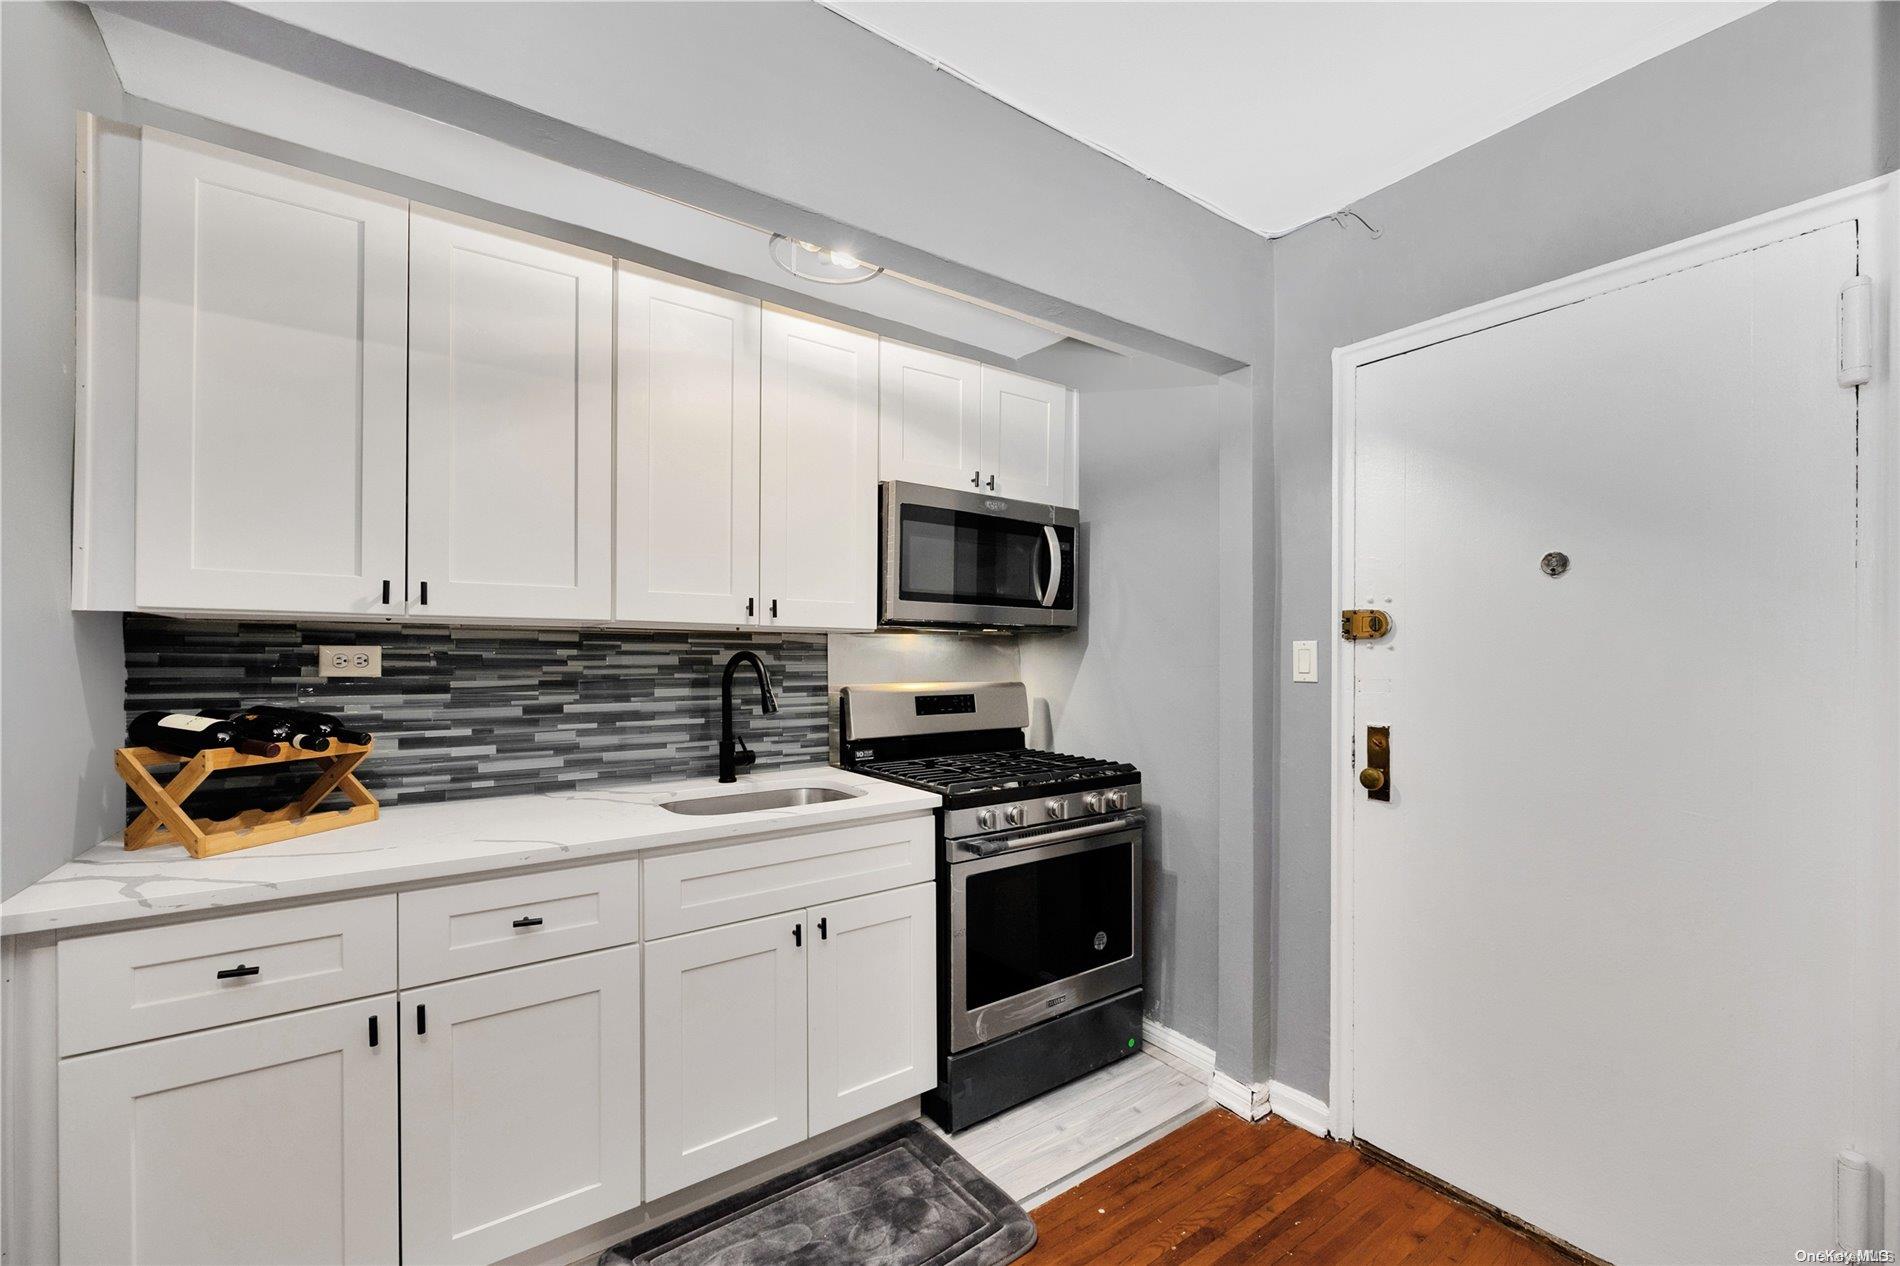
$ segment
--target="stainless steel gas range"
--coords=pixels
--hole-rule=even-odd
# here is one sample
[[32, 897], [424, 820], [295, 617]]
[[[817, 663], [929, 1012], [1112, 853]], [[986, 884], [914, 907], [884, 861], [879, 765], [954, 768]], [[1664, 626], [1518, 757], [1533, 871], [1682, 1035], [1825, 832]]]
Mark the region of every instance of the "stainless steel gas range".
[[842, 689], [840, 753], [845, 767], [941, 794], [938, 870], [940, 1008], [938, 1088], [925, 1107], [945, 1129], [958, 1130], [1140, 1049], [1141, 1010], [1143, 820], [1140, 773], [1128, 764], [1027, 749], [1028, 697], [1022, 682], [849, 686]]

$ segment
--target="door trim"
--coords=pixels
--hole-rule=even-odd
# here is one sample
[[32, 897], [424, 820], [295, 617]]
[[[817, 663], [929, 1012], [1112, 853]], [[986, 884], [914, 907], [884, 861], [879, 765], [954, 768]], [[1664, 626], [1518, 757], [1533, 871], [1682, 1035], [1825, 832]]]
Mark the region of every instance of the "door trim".
[[[1870, 776], [1879, 785], [1865, 824], [1879, 878], [1858, 916], [1866, 975], [1858, 992], [1874, 1002], [1848, 1020], [1850, 1037], [1863, 1052], [1859, 1086], [1871, 1125], [1860, 1147], [1891, 1180], [1900, 1172], [1900, 1073], [1878, 1068], [1871, 1053], [1900, 1044], [1900, 918], [1900, 851], [1895, 845], [1900, 806], [1892, 774], [1900, 748], [1900, 592], [1896, 582], [1896, 447], [1889, 434], [1900, 408], [1893, 367], [1900, 349], [1900, 325], [1889, 317], [1900, 242], [1900, 172], [1344, 347], [1333, 351], [1333, 610], [1358, 605], [1353, 567], [1356, 440], [1356, 373], [1362, 366], [1548, 311], [1853, 218], [1860, 222], [1860, 274], [1875, 278], [1883, 301], [1876, 303], [1874, 343], [1882, 349], [1871, 383], [1859, 388], [1861, 467], [1857, 670], [1868, 686], [1862, 724]], [[1354, 703], [1350, 644], [1334, 637], [1331, 654], [1331, 916], [1330, 1117], [1334, 1137], [1353, 1139], [1353, 795], [1359, 790], [1354, 761]], [[1888, 1198], [1885, 1242], [1900, 1243], [1900, 1200]]]

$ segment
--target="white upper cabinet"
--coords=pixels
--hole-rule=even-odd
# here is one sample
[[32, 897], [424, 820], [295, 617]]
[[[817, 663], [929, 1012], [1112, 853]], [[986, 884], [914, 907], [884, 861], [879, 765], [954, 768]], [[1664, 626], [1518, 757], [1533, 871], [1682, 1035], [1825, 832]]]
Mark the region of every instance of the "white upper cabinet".
[[984, 489], [1005, 498], [1074, 507], [1075, 501], [1070, 492], [1072, 440], [1068, 390], [1064, 387], [985, 365], [981, 373], [983, 427], [995, 446], [984, 467]]
[[876, 336], [769, 305], [763, 311], [760, 537], [760, 612], [765, 624], [834, 629], [871, 629], [876, 626], [877, 558], [879, 342]]
[[808, 912], [815, 935], [809, 969], [809, 1132], [815, 1135], [937, 1086], [936, 884], [927, 883], [811, 908]]
[[136, 537], [136, 600], [141, 607], [352, 613], [400, 612], [403, 586], [408, 212], [403, 199], [148, 129], [141, 161]]
[[980, 398], [981, 367], [975, 362], [887, 340], [881, 344], [880, 441], [881, 478], [974, 490], [989, 473], [983, 469], [988, 456]]
[[1064, 387], [951, 356], [885, 340], [881, 346], [880, 478], [995, 494], [1000, 497], [1074, 507], [1071, 472], [1072, 424], [1068, 391]]
[[612, 411], [613, 267], [611, 257], [419, 205], [412, 211], [410, 279], [408, 609], [413, 615], [604, 620], [612, 616]]
[[406, 1264], [493, 1262], [572, 1232], [639, 1205], [641, 1136], [638, 1080], [640, 947], [627, 946], [405, 991], [401, 994], [402, 1261]]
[[615, 619], [638, 622], [743, 625], [756, 623], [759, 571], [760, 303], [620, 260], [617, 266], [618, 291], [617, 532]]
[[255, 1263], [389, 1263], [398, 1260], [398, 1063], [392, 994], [64, 1059], [59, 1066], [59, 1259], [68, 1266], [202, 1263], [206, 1266], [248, 1266]]

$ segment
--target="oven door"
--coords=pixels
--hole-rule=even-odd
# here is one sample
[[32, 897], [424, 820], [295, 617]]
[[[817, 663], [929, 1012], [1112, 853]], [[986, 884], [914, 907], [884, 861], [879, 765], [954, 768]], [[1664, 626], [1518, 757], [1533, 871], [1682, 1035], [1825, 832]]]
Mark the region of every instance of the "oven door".
[[1077, 623], [1078, 515], [1070, 509], [893, 481], [882, 488], [880, 621], [889, 625], [948, 624], [995, 626], [1073, 626]]
[[950, 1052], [959, 1052], [1142, 983], [1142, 828], [1119, 823], [1102, 829], [1049, 832], [1051, 842], [949, 866], [950, 944]]

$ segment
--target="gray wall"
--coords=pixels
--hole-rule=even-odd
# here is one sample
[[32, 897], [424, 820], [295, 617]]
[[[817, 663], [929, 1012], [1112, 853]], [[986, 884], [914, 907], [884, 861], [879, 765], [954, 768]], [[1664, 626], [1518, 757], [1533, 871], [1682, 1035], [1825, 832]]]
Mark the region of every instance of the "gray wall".
[[120, 739], [123, 667], [118, 617], [100, 614], [75, 617], [69, 608], [74, 390], [76, 112], [120, 110], [118, 81], [89, 14], [76, 4], [0, 4], [0, 214], [5, 230], [0, 240], [0, 418], [0, 720], [0, 895], [10, 895], [113, 829], [121, 793], [108, 754]]
[[[1331, 349], [1874, 177], [1900, 166], [1900, 5], [1775, 4], [1602, 84], [1355, 204], [1384, 236], [1322, 223], [1280, 241], [1275, 256], [1274, 430], [1280, 504], [1282, 611], [1277, 642], [1260, 648], [1266, 671], [1279, 674], [1290, 639], [1330, 637]], [[1324, 1098], [1329, 1082], [1329, 684], [1282, 689], [1273, 946], [1273, 1076]]]
[[1265, 241], [807, 0], [732, 5], [700, 3], [280, 4], [263, 13], [224, 4], [102, 4], [108, 9], [751, 224], [845, 246], [894, 270], [1160, 354], [1204, 349], [1227, 361], [1201, 367], [1225, 373], [1246, 360], [1266, 293], [1259, 283], [1269, 252]]
[[1146, 850], [1147, 1015], [1210, 1047], [1216, 1042], [1220, 731], [1215, 721], [1222, 684], [1218, 677], [1220, 385], [1081, 394], [1080, 485], [1085, 556], [1082, 625], [1073, 633], [1020, 638], [1024, 681], [1047, 713], [1055, 749], [1130, 761], [1140, 766], [1149, 821]]

